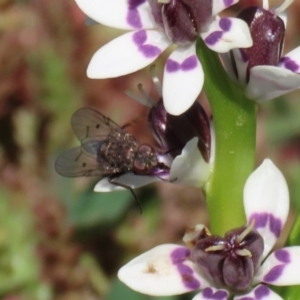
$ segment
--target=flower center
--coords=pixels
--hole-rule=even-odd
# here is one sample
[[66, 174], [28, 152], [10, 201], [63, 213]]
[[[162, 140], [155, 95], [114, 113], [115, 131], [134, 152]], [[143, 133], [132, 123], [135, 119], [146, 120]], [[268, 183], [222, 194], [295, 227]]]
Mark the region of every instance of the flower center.
[[204, 235], [203, 233], [195, 243], [194, 249], [192, 251], [192, 259], [206, 275], [218, 285], [226, 286], [235, 291], [240, 292], [245, 291], [250, 287], [254, 274], [258, 271], [260, 264], [264, 246], [263, 240], [259, 233], [254, 228], [254, 221], [248, 227], [244, 226], [230, 231], [226, 233], [224, 238], [218, 236]]
[[163, 28], [168, 38], [178, 45], [187, 45], [196, 40], [201, 32], [205, 31], [212, 19], [212, 0], [147, 0], [152, 10], [153, 17], [158, 25]]

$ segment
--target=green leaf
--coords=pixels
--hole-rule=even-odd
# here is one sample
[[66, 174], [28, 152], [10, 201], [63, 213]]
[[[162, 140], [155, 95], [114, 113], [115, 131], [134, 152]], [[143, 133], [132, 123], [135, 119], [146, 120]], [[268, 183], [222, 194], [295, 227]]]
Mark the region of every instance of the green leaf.
[[130, 289], [116, 278], [117, 279], [113, 280], [111, 290], [110, 288], [110, 293], [106, 296], [106, 300], [117, 300], [121, 299], [140, 300], [149, 300], [149, 297], [145, 295], [138, 293]]
[[108, 225], [112, 224], [117, 221], [128, 208], [130, 204], [134, 201], [133, 197], [129, 191], [121, 191], [105, 193], [94, 192], [91, 188], [78, 195], [75, 200], [69, 203], [69, 217], [72, 223], [77, 227], [85, 228], [88, 227], [92, 227], [100, 225]]
[[[155, 297], [142, 294], [134, 291], [121, 282], [120, 282], [117, 278], [113, 280], [110, 292], [105, 299], [108, 300], [118, 300], [122, 299], [135, 300], [178, 300], [184, 298], [181, 296], [175, 296], [159, 297]], [[191, 297], [187, 298], [191, 300]]]

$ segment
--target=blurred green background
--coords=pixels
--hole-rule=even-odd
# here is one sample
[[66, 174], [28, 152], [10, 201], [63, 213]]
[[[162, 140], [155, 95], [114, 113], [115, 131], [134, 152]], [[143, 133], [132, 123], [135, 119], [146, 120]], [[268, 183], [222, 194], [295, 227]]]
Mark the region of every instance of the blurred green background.
[[[91, 80], [86, 77], [86, 67], [95, 50], [122, 32], [99, 25], [87, 26], [85, 17], [72, 0], [26, 0], [20, 1], [0, 0], [0, 207], [0, 299], [11, 300], [64, 300], [71, 299], [94, 300], [103, 299], [112, 300], [121, 299], [144, 300], [155, 299], [131, 291], [117, 280], [116, 274], [118, 269], [133, 257], [159, 244], [166, 243], [180, 243], [185, 229], [198, 223], [208, 224], [208, 218], [201, 190], [164, 183], [153, 185], [137, 190], [143, 209], [142, 214], [129, 191], [109, 193], [93, 193], [93, 187], [98, 178], [64, 178], [55, 173], [54, 164], [56, 157], [65, 150], [79, 144], [70, 126], [70, 118], [78, 108], [86, 106], [95, 108], [121, 125], [145, 115], [143, 126], [133, 126], [132, 132], [141, 142], [152, 139], [147, 124], [147, 109], [126, 96], [123, 92], [128, 89], [135, 91], [137, 84], [141, 82], [148, 93], [155, 95], [151, 82], [149, 68], [130, 75], [108, 80]], [[284, 98], [269, 102], [260, 107], [258, 129], [258, 164], [264, 157], [271, 157], [282, 170], [288, 179], [293, 207], [288, 228], [300, 207], [300, 105], [299, 92], [294, 92]], [[289, 12], [290, 19], [286, 39], [286, 52], [300, 44], [299, 28], [300, 3], [296, 1]], [[227, 13], [234, 14], [244, 6], [261, 3], [253, 0], [241, 0], [239, 5]], [[157, 61], [157, 72], [161, 76], [167, 53]], [[191, 299], [192, 293], [184, 296], [155, 298], [168, 300]], [[205, 95], [198, 98], [208, 110]], [[271, 1], [271, 5], [281, 3], [281, 1]]]

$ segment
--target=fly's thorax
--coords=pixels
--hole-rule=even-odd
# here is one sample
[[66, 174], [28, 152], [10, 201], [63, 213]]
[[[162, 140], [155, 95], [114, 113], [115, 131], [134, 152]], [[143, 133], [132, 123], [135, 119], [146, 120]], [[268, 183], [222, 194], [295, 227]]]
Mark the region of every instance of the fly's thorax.
[[111, 167], [112, 165], [115, 169], [114, 173], [119, 173], [131, 171], [133, 167], [134, 157], [135, 159], [135, 154], [138, 148], [138, 144], [135, 138], [131, 134], [127, 133], [122, 135], [118, 132], [112, 132], [107, 138], [101, 145], [99, 149], [98, 156], [99, 162], [104, 160], [108, 162]]

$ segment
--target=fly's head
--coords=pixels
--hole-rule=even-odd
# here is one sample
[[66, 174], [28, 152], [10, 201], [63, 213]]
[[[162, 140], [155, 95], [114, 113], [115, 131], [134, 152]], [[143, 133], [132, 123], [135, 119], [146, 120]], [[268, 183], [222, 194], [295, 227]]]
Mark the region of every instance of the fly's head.
[[143, 145], [140, 145], [136, 153], [133, 163], [133, 171], [137, 174], [147, 174], [152, 175], [153, 171], [159, 164], [156, 153], [153, 147], [149, 145], [145, 144], [141, 144]]

